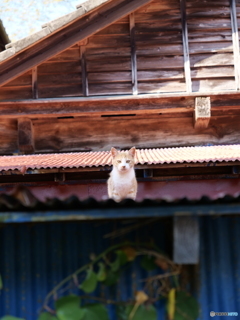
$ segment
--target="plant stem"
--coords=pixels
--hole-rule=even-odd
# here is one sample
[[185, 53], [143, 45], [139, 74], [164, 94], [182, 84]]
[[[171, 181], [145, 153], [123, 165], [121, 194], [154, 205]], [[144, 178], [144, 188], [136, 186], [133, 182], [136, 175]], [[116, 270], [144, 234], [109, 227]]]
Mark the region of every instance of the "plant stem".
[[87, 264], [83, 266], [77, 270], [73, 273], [68, 276], [64, 279], [49, 292], [45, 298], [43, 308], [46, 309], [48, 302], [51, 296], [55, 294], [63, 285], [69, 281], [75, 276], [84, 271], [92, 265], [93, 265], [101, 259], [110, 252], [120, 247], [128, 245], [136, 246], [136, 244], [134, 243], [128, 242], [124, 242], [110, 247], [96, 257], [94, 260]]

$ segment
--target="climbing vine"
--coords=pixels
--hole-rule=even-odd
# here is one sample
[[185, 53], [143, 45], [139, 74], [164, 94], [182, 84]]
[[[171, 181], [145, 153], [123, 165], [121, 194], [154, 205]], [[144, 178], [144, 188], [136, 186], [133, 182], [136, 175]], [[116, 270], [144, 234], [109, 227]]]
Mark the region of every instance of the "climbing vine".
[[[169, 258], [153, 245], [137, 245], [134, 243], [122, 243], [111, 247], [106, 250], [97, 256], [92, 256], [89, 262], [64, 279], [51, 290], [47, 295], [43, 304], [42, 311], [37, 320], [109, 320], [108, 312], [106, 306], [111, 304], [116, 306], [117, 314], [119, 320], [157, 320], [156, 302], [163, 298], [166, 302], [166, 318], [169, 320], [195, 320], [198, 316], [198, 304], [194, 297], [181, 289], [179, 283], [179, 277], [181, 273], [181, 266], [175, 264]], [[140, 267], [148, 271], [155, 270], [153, 275], [144, 279], [139, 280], [141, 284], [141, 290], [136, 291], [131, 300], [122, 301], [100, 297], [95, 294], [99, 285], [102, 288], [116, 286], [123, 271], [130, 267], [133, 262], [139, 264]], [[80, 294], [76, 295], [68, 295], [64, 296], [63, 293], [72, 288], [78, 288]], [[0, 320], [25, 320], [9, 316], [5, 316]]]

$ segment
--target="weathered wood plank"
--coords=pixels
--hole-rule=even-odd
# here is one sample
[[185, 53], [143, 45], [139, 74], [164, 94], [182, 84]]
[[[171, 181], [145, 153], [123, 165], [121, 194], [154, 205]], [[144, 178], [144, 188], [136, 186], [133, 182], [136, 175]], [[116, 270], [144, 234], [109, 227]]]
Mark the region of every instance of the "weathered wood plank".
[[199, 133], [192, 127], [192, 118], [163, 118], [155, 116], [154, 119], [137, 119], [134, 117], [126, 119], [110, 118], [102, 118], [101, 122], [100, 120], [72, 119], [65, 119], [33, 120], [35, 135], [35, 150], [38, 152], [72, 151], [97, 150], [109, 150], [113, 140], [115, 146], [121, 148], [128, 148], [134, 145], [139, 148], [145, 148], [147, 143], [148, 148], [157, 147], [161, 147], [195, 145], [207, 145], [211, 143], [218, 145], [225, 144], [239, 143], [239, 126], [240, 116], [230, 117], [226, 116], [222, 117], [212, 117], [208, 128]]
[[234, 76], [234, 67], [232, 66], [222, 66], [218, 67], [200, 67], [196, 69], [192, 69], [191, 71], [191, 75], [192, 79], [203, 78], [220, 78], [229, 77], [233, 78]]
[[139, 42], [137, 43], [136, 54], [139, 55], [143, 56], [146, 55], [150, 56], [150, 55], [154, 56], [167, 55], [183, 55], [183, 48], [182, 44], [165, 44], [151, 45], [147, 42], [149, 41], [145, 41], [140, 43]]
[[89, 38], [89, 41], [87, 45], [87, 48], [97, 48], [102, 47], [100, 48], [123, 47], [129, 47], [130, 45], [130, 38], [129, 34], [125, 35], [105, 35], [104, 37], [100, 36], [93, 36]]
[[192, 55], [190, 58], [190, 63], [191, 67], [197, 67], [216, 66], [221, 66], [234, 65], [233, 53], [221, 53], [217, 54], [213, 53], [215, 54], [200, 54]]
[[181, 31], [167, 31], [163, 32], [141, 33], [136, 33], [135, 31], [135, 36], [137, 45], [141, 45], [148, 44], [146, 45], [151, 45], [170, 44], [168, 43], [175, 44], [182, 44], [182, 35]]
[[189, 57], [189, 49], [188, 34], [188, 30], [186, 16], [186, 0], [180, 0], [181, 17], [182, 27], [182, 35], [183, 47], [184, 63], [184, 67], [186, 86], [186, 90], [187, 92], [191, 92], [192, 90], [191, 77], [191, 73]]
[[0, 88], [3, 88], [13, 87], [22, 86], [31, 86], [32, 82], [32, 71], [30, 71], [22, 75], [11, 81], [5, 85]]
[[21, 153], [32, 153], [34, 150], [34, 145], [33, 130], [32, 121], [28, 118], [19, 118], [18, 121], [18, 148]]
[[147, 93], [174, 92], [180, 92], [178, 91], [186, 92], [186, 86], [185, 81], [168, 81], [164, 82], [139, 82], [138, 85], [138, 89], [139, 93]]
[[195, 100], [194, 120], [194, 128], [198, 130], [203, 130], [207, 128], [209, 124], [211, 116], [211, 106], [210, 97], [197, 97]]
[[82, 82], [81, 78], [81, 74], [75, 73], [70, 73], [66, 74], [42, 74], [38, 75], [38, 82], [39, 86], [43, 87], [44, 86], [55, 86], [67, 84], [77, 84], [77, 83], [81, 84]]
[[190, 54], [209, 53], [231, 52], [233, 52], [233, 46], [232, 42], [227, 42], [221, 41], [223, 42], [213, 42], [199, 43], [195, 43], [191, 42], [189, 45], [189, 50]]
[[135, 17], [134, 13], [131, 13], [129, 16], [130, 37], [131, 45], [131, 60], [132, 86], [132, 92], [134, 95], [138, 94], [138, 90], [137, 65], [137, 54], [136, 50], [135, 31]]
[[184, 79], [184, 73], [182, 69], [180, 70], [165, 70], [147, 71], [138, 71], [138, 77], [139, 81], [153, 80], [157, 80], [176, 79]]
[[131, 53], [130, 46], [129, 44], [129, 47], [107, 47], [101, 48], [103, 47], [93, 48], [88, 48], [87, 46], [86, 50], [87, 60], [96, 60], [105, 59], [106, 61], [106, 57], [112, 58], [113, 57], [118, 59], [120, 57], [130, 57]]
[[89, 95], [102, 95], [124, 94], [128, 94], [132, 93], [132, 87], [131, 82], [127, 83], [108, 83], [104, 84], [90, 83], [89, 81]]
[[219, 6], [221, 5], [215, 6], [213, 1], [210, 6], [205, 5], [205, 7], [191, 7], [187, 8], [187, 17], [190, 18], [195, 17], [193, 18], [204, 17], [230, 18], [230, 13], [229, 6]]
[[179, 21], [181, 18], [180, 14], [180, 10], [174, 10], [176, 11], [170, 10], [161, 11], [163, 10], [159, 11], [155, 11], [150, 13], [149, 12], [139, 13], [135, 13], [135, 17], [136, 23], [140, 22], [151, 21], [165, 21], [163, 20], [171, 21], [169, 20]]
[[183, 56], [166, 56], [161, 56], [157, 57], [138, 57], [137, 60], [138, 66], [138, 70], [142, 70], [155, 69], [175, 69], [184, 68], [184, 60]]
[[221, 41], [227, 42], [231, 42], [232, 40], [232, 34], [231, 30], [221, 30], [216, 33], [215, 31], [209, 30], [207, 31], [191, 31], [191, 34], [188, 35], [189, 40], [189, 44], [191, 41], [191, 43], [196, 42], [194, 43], [205, 42], [223, 42]]
[[197, 30], [195, 29], [201, 30], [208, 29], [212, 29], [217, 30], [215, 29], [222, 30], [231, 29], [231, 23], [230, 19], [218, 18], [198, 18], [198, 19], [191, 17], [192, 18], [188, 18], [188, 29], [191, 30]]
[[[172, 93], [169, 97], [169, 93], [151, 94], [144, 94], [137, 96], [129, 95], [101, 97], [70, 97], [50, 99], [34, 100], [35, 99], [12, 101], [0, 101], [0, 117], [9, 118], [30, 117], [34, 118], [39, 117], [51, 117], [53, 114], [61, 116], [79, 116], [111, 114], [144, 114], [155, 113], [174, 114], [192, 111], [193, 113], [194, 107], [194, 100], [196, 96], [199, 96], [199, 92], [194, 92], [189, 94], [178, 92], [180, 93]], [[201, 96], [211, 96], [212, 111], [217, 115], [236, 114], [240, 108], [240, 94], [236, 91], [232, 90], [227, 92], [221, 91], [212, 91], [201, 92]], [[64, 87], [58, 90], [64, 90]], [[31, 95], [31, 87], [29, 91]]]
[[78, 84], [80, 85], [72, 85], [74, 84], [68, 85], [64, 84], [52, 87], [50, 86], [40, 86], [40, 84], [38, 88], [39, 94], [39, 98], [47, 98], [66, 97], [77, 97], [82, 96], [82, 89], [80, 83]]
[[79, 55], [77, 61], [65, 62], [67, 61], [61, 62], [56, 62], [44, 63], [38, 66], [38, 74], [58, 74], [77, 73], [81, 73], [81, 66], [79, 63]]
[[89, 73], [88, 75], [88, 79], [90, 83], [109, 82], [129, 82], [131, 81], [132, 73], [129, 71], [123, 72], [120, 71], [116, 72], [99, 72]]
[[114, 71], [130, 71], [131, 69], [131, 62], [130, 57], [119, 57], [118, 59], [114, 58], [110, 58], [106, 60], [87, 60], [87, 70], [88, 72], [92, 72], [109, 71], [109, 72]]
[[205, 79], [199, 80], [192, 80], [192, 84], [193, 90], [194, 92], [215, 91], [220, 90], [218, 91], [234, 90], [235, 86], [235, 80], [234, 78], [230, 79], [229, 78], [227, 79], [209, 79], [203, 80]]
[[37, 99], [38, 97], [38, 90], [37, 75], [37, 67], [34, 67], [32, 70], [32, 97], [33, 99]]
[[240, 66], [240, 62], [239, 47], [240, 49], [239, 43], [239, 39], [238, 26], [236, 12], [236, 1], [234, 0], [230, 0], [231, 19], [232, 31], [233, 53], [234, 51], [234, 61], [235, 69], [234, 67], [235, 73], [236, 89], [239, 90], [240, 86], [240, 74], [239, 70]]
[[136, 32], [160, 32], [168, 30], [172, 30], [181, 31], [181, 22], [179, 18], [179, 21], [155, 21], [151, 22], [151, 21], [146, 22], [136, 23]]
[[23, 86], [3, 88], [0, 87], [0, 101], [4, 100], [8, 100], [25, 99], [32, 99], [32, 89], [31, 85], [29, 86]]

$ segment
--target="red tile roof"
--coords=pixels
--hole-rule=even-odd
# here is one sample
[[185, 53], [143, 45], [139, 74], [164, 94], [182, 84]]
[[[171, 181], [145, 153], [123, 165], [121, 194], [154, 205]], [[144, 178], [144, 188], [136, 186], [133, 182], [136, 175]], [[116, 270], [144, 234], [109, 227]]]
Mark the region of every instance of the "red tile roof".
[[[99, 152], [65, 153], [53, 154], [20, 155], [18, 156], [0, 156], [0, 171], [13, 170], [17, 169], [24, 172], [28, 169], [66, 168], [72, 168], [87, 167], [111, 165], [111, 156], [109, 151], [101, 151]], [[226, 146], [217, 146], [195, 147], [166, 148], [156, 149], [137, 149], [136, 164], [148, 164], [181, 163], [186, 162], [188, 163], [226, 161], [226, 162], [233, 161], [240, 161], [240, 145], [230, 145]]]

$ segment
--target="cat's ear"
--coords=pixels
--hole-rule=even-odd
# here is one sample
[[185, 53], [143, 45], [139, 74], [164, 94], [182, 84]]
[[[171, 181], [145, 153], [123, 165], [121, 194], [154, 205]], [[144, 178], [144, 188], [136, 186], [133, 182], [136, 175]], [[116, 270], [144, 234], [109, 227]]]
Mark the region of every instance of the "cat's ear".
[[111, 149], [111, 154], [113, 158], [117, 156], [118, 152], [118, 150], [113, 147]]
[[132, 147], [129, 151], [129, 155], [133, 157], [134, 158], [136, 152], [136, 148], [134, 147]]

